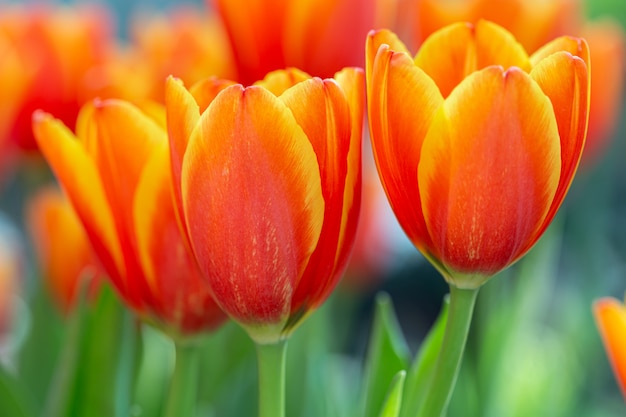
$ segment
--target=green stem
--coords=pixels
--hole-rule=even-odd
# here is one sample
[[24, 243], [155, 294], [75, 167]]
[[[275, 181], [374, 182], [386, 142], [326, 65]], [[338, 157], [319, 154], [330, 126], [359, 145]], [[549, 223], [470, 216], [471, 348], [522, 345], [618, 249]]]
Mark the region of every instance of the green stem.
[[198, 366], [198, 349], [196, 345], [192, 344], [186, 344], [182, 342], [175, 342], [176, 361], [164, 415], [167, 417], [194, 416], [197, 396]]
[[285, 363], [287, 344], [287, 340], [282, 340], [274, 344], [261, 344], [257, 343], [257, 352], [259, 368], [259, 417], [285, 417]]
[[450, 292], [449, 314], [442, 345], [431, 382], [429, 390], [417, 415], [419, 417], [441, 417], [445, 416], [448, 404], [452, 395], [458, 374], [469, 329], [478, 289], [460, 289], [451, 285]]

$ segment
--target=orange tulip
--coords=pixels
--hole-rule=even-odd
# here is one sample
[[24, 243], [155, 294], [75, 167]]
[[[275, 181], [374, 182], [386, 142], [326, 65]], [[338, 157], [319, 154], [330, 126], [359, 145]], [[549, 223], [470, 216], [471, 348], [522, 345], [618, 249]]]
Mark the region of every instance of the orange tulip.
[[363, 39], [371, 28], [386, 25], [388, 19], [392, 19], [390, 0], [328, 0], [322, 1], [300, 0], [261, 0], [247, 1], [225, 0], [212, 0], [222, 18], [230, 39], [238, 71], [238, 79], [246, 85], [262, 78], [270, 71], [290, 67], [296, 67], [316, 76], [325, 77], [332, 77], [335, 72], [346, 66], [362, 66], [364, 58], [362, 44]]
[[34, 116], [33, 130], [41, 150], [68, 195], [105, 270], [124, 301], [143, 317], [174, 334], [187, 334], [213, 328], [222, 321], [223, 315], [212, 300], [209, 290], [202, 280], [192, 255], [187, 249], [186, 243], [177, 222], [172, 197], [167, 134], [163, 124], [164, 114], [159, 118], [153, 119], [136, 107], [124, 101], [108, 100], [86, 105], [79, 115], [75, 136], [62, 122], [43, 112], [37, 112]]
[[254, 340], [261, 343], [275, 342], [287, 336], [301, 320], [327, 298], [343, 273], [354, 238], [360, 204], [361, 166], [361, 140], [364, 94], [362, 70], [346, 69], [336, 75], [335, 79], [312, 78], [297, 70], [272, 73], [263, 81], [252, 87], [209, 80], [188, 92], [179, 80], [170, 78], [165, 89], [169, 132], [177, 203], [181, 210], [195, 255], [219, 305], [235, 320], [244, 326]]
[[583, 157], [583, 166], [587, 166], [597, 160], [607, 147], [617, 127], [623, 106], [624, 90], [626, 71], [626, 35], [620, 25], [610, 20], [605, 20], [590, 23], [584, 26], [581, 33], [589, 44], [593, 70], [591, 74], [591, 90], [588, 138]]
[[73, 125], [81, 105], [84, 89], [89, 88], [86, 84], [86, 75], [91, 68], [101, 64], [105, 53], [114, 41], [111, 20], [107, 10], [100, 6], [93, 6], [78, 8], [68, 8], [39, 5], [5, 7], [0, 13], [0, 32], [4, 32], [15, 47], [24, 66], [21, 71], [32, 76], [22, 100], [19, 104], [19, 110], [12, 122], [11, 137], [21, 149], [32, 150], [37, 147], [31, 130], [32, 113], [38, 109], [53, 112], [67, 124]]
[[440, 271], [449, 283], [464, 289], [477, 288], [490, 277], [519, 259], [534, 245], [550, 223], [562, 202], [574, 176], [584, 146], [588, 109], [588, 47], [583, 39], [564, 37], [549, 43], [530, 57], [505, 29], [486, 21], [479, 21], [476, 25], [457, 23], [436, 32], [424, 43], [414, 60], [396, 36], [387, 31], [371, 32], [367, 40], [367, 72], [368, 108], [373, 148], [379, 173], [391, 205], [400, 223], [413, 243]]
[[491, 21], [505, 28], [514, 35], [527, 51], [533, 52], [546, 43], [559, 36], [567, 34], [581, 35], [576, 32], [582, 18], [580, 0], [501, 0], [497, 1], [487, 0], [464, 0], [452, 1], [430, 0], [407, 0], [415, 3], [415, 21], [413, 25], [413, 41], [418, 45], [438, 29], [459, 21], [464, 21], [475, 23], [482, 19]]
[[89, 280], [90, 294], [96, 290], [100, 277], [99, 264], [93, 253], [89, 242], [82, 225], [70, 203], [57, 189], [49, 187], [38, 191], [28, 204], [27, 211], [27, 219], [35, 251], [39, 259], [41, 270], [53, 299], [64, 313], [69, 313], [76, 306], [77, 298], [85, 279]]
[[613, 298], [607, 297], [599, 300], [594, 303], [593, 310], [596, 322], [598, 328], [611, 365], [621, 390], [626, 399], [626, 306], [619, 301]]

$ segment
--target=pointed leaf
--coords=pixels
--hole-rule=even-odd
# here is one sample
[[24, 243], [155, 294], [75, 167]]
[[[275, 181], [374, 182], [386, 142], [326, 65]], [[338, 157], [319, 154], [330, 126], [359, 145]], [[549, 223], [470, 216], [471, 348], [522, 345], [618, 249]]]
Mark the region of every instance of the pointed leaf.
[[388, 294], [382, 293], [377, 296], [376, 308], [373, 327], [368, 347], [368, 354], [365, 369], [364, 387], [362, 400], [363, 416], [368, 417], [374, 417], [378, 416], [385, 400], [385, 393], [395, 375], [400, 371], [409, 368], [409, 350], [396, 318], [391, 300]]
[[444, 336], [448, 313], [449, 299], [447, 295], [444, 300], [440, 314], [424, 340], [408, 372], [404, 386], [404, 399], [399, 417], [411, 417], [416, 416], [432, 376]]
[[387, 397], [384, 403], [379, 417], [398, 417], [399, 415], [403, 397], [403, 389], [406, 375], [406, 371], [399, 371], [392, 380]]

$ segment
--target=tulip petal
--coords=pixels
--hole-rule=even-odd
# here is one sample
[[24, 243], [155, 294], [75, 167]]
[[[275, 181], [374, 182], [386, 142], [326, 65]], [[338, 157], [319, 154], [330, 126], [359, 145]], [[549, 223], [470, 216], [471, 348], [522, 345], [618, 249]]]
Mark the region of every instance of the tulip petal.
[[[371, 79], [375, 59], [380, 48], [383, 44], [387, 45], [387, 49], [397, 52], [403, 52], [409, 55], [409, 52], [407, 48], [397, 36], [397, 35], [386, 29], [382, 29], [384, 30], [370, 31], [366, 39], [366, 78]], [[367, 83], [368, 89], [368, 97], [371, 97], [371, 93], [369, 90], [370, 83]]]
[[187, 247], [180, 228], [176, 220], [173, 202], [173, 193], [168, 144], [158, 144], [147, 163], [137, 186], [133, 207], [138, 253], [151, 292], [143, 294], [154, 311], [154, 316], [160, 318], [165, 323], [186, 333], [214, 327], [222, 321], [223, 314], [214, 303], [208, 286], [201, 278], [195, 259]]
[[[212, 77], [196, 83], [190, 87], [189, 91], [195, 100], [199, 109], [199, 114], [203, 113], [210, 104], [215, 98], [218, 93], [229, 86], [234, 84], [236, 82], [229, 80]], [[195, 123], [190, 126], [193, 130]], [[185, 140], [185, 147], [187, 142]], [[182, 84], [178, 87], [182, 87]]]
[[222, 308], [240, 323], [252, 325], [280, 324], [286, 319], [295, 283], [317, 244], [323, 223], [324, 205], [318, 164], [314, 150], [288, 108], [269, 92], [259, 87], [245, 88], [236, 84], [220, 93], [202, 116], [200, 124], [192, 134], [183, 163], [182, 187], [185, 216], [188, 222], [191, 242], [200, 266]]
[[586, 137], [589, 104], [588, 79], [587, 67], [582, 59], [567, 52], [557, 52], [540, 61], [532, 71], [530, 75], [539, 85], [552, 102], [559, 130], [561, 153], [561, 171], [559, 185], [550, 209], [540, 233], [547, 227], [559, 208], [568, 190], [580, 160]]
[[137, 185], [148, 158], [157, 144], [167, 143], [167, 134], [159, 125], [130, 103], [117, 100], [108, 100], [96, 103], [93, 113], [94, 132], [97, 136], [95, 140], [97, 147], [97, 163], [104, 190], [113, 214], [126, 267], [124, 297], [138, 297], [148, 291], [147, 286], [136, 252], [136, 239], [133, 232], [134, 231], [132, 206]]
[[367, 81], [369, 93], [368, 106], [371, 140], [378, 170], [388, 198], [399, 222], [418, 249], [423, 250], [428, 243], [429, 239], [420, 204], [420, 191], [417, 179], [417, 170], [421, 155], [422, 143], [436, 112], [443, 104], [443, 98], [434, 82], [418, 67], [406, 53], [395, 53], [383, 44], [379, 50], [372, 67], [371, 75]]
[[505, 68], [516, 66], [526, 71], [530, 70], [530, 64], [528, 56], [521, 45], [514, 38], [510, 33], [501, 27], [488, 21], [481, 20], [475, 25], [464, 23], [457, 23], [446, 27], [434, 33], [424, 42], [415, 58], [415, 64], [421, 68], [434, 80], [443, 96], [447, 97], [450, 93], [468, 74], [491, 65], [499, 65]]
[[583, 39], [569, 36], [563, 36], [558, 38], [557, 38], [546, 44], [536, 51], [530, 58], [531, 65], [535, 67], [543, 60], [555, 53], [562, 52], [569, 52], [571, 55], [580, 57], [587, 65], [589, 68], [589, 52], [587, 43]]
[[[198, 104], [192, 95], [184, 86], [182, 81], [173, 77], [168, 77], [166, 83], [165, 98], [167, 113], [167, 128], [170, 146], [171, 168], [174, 187], [174, 196], [176, 207], [177, 217], [187, 236], [187, 227], [185, 223], [182, 219], [183, 207], [181, 185], [181, 175], [183, 158], [185, 154], [190, 135], [194, 128], [199, 123], [201, 111]], [[205, 91], [212, 90], [212, 88], [205, 88], [197, 87]], [[210, 80], [208, 86], [214, 85]]]
[[311, 76], [305, 72], [295, 68], [288, 68], [290, 69], [272, 71], [266, 75], [264, 79], [256, 82], [253, 84], [256, 85], [261, 86], [270, 91], [277, 96], [281, 95], [287, 89], [301, 82], [311, 78]]
[[123, 287], [122, 278], [125, 274], [124, 260], [118, 238], [112, 213], [109, 206], [100, 177], [95, 165], [79, 142], [69, 130], [61, 122], [42, 112], [36, 112], [33, 117], [33, 131], [39, 147], [66, 192], [82, 223], [93, 247], [108, 274], [118, 288]]
[[322, 191], [325, 202], [324, 222], [318, 244], [297, 287], [294, 295], [292, 309], [298, 309], [304, 304], [303, 311], [309, 310], [309, 300], [318, 300], [328, 287], [333, 287], [339, 277], [334, 273], [340, 248], [340, 234], [346, 220], [343, 216], [345, 208], [343, 207], [348, 167], [348, 154], [351, 143], [351, 113], [345, 96], [335, 80], [314, 78], [298, 84], [284, 93], [280, 98], [292, 112], [298, 124], [310, 141], [317, 156], [321, 178]]
[[489, 67], [472, 74], [452, 93], [435, 119], [424, 142], [418, 174], [424, 214], [433, 243], [433, 256], [445, 265], [454, 283], [454, 274], [473, 273], [478, 281], [464, 280], [463, 285], [480, 285], [485, 277], [489, 277], [508, 265], [530, 241], [536, 241], [537, 230], [543, 222], [557, 187], [560, 169], [559, 136], [551, 104], [539, 87], [527, 74], [514, 67], [505, 72], [500, 67]]
[[593, 310], [596, 323], [617, 381], [624, 396], [626, 397], [626, 309], [624, 305], [614, 298], [607, 297], [596, 301], [593, 306]]

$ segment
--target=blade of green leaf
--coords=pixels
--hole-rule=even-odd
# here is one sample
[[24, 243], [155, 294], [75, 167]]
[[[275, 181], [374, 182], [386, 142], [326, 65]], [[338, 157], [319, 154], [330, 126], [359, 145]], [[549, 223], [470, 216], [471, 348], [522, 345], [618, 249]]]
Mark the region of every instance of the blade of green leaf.
[[377, 417], [380, 413], [388, 387], [397, 373], [408, 368], [410, 361], [410, 352], [397, 320], [393, 307], [391, 299], [388, 294], [382, 293], [377, 296], [374, 321], [368, 347], [368, 352], [365, 367], [364, 387], [361, 405], [364, 411], [361, 415], [365, 417]]
[[416, 415], [430, 381], [443, 340], [447, 320], [449, 299], [447, 295], [444, 300], [440, 314], [424, 340], [409, 370], [404, 387], [404, 395], [405, 401], [402, 402], [400, 417], [412, 417]]
[[21, 417], [35, 417], [35, 412], [32, 408], [32, 399], [30, 399], [26, 389], [22, 385], [19, 380], [9, 373], [4, 367], [0, 365], [0, 415], [4, 416]]
[[64, 352], [49, 396], [49, 401], [46, 408], [47, 416], [58, 417], [73, 415], [79, 416], [86, 415], [97, 417], [111, 416], [120, 417], [129, 415], [135, 375], [135, 357], [138, 350], [138, 329], [136, 321], [120, 302], [109, 287], [103, 286], [99, 292], [98, 298], [89, 303], [83, 303], [72, 318]]
[[400, 412], [403, 395], [403, 389], [406, 375], [406, 371], [399, 371], [394, 377], [391, 383], [386, 399], [384, 403], [379, 417], [398, 417]]

